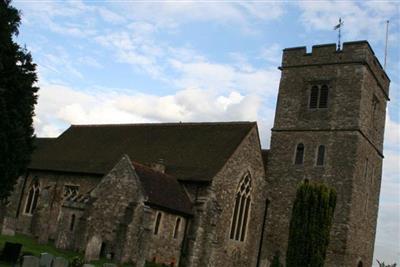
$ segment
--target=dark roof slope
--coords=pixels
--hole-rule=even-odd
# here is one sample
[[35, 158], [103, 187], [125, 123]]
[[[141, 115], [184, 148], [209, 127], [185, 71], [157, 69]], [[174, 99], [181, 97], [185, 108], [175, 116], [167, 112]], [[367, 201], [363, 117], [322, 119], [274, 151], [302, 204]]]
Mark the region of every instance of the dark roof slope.
[[53, 144], [56, 139], [57, 138], [48, 138], [40, 137], [36, 137], [34, 140], [34, 144], [35, 150], [43, 149], [45, 146]]
[[143, 187], [145, 192], [145, 194], [148, 198], [147, 202], [148, 204], [185, 214], [192, 215], [192, 205], [187, 195], [184, 191], [182, 187], [177, 180], [173, 177], [169, 175], [159, 172], [155, 171], [150, 168], [136, 162], [132, 162], [133, 165]]
[[150, 124], [100, 125], [73, 125], [57, 138], [55, 143], [37, 151], [33, 154], [30, 169], [102, 174], [107, 173], [125, 153], [134, 161], [148, 165], [163, 159], [166, 166], [166, 172], [180, 180], [197, 181], [210, 181], [223, 166], [243, 139], [256, 124], [255, 122], [228, 122], [224, 123], [172, 123]]

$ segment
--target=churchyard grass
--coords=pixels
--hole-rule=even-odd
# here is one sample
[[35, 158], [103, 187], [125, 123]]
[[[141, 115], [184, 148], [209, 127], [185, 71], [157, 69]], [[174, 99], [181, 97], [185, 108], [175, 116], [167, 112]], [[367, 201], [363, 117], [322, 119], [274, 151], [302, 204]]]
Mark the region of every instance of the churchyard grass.
[[0, 249], [3, 248], [6, 241], [14, 243], [20, 243], [23, 245], [22, 249], [22, 253], [28, 253], [37, 256], [41, 253], [46, 252], [51, 254], [57, 256], [63, 257], [69, 260], [76, 256], [83, 256], [80, 254], [75, 252], [62, 250], [55, 248], [52, 244], [41, 245], [36, 242], [33, 238], [19, 234], [14, 235], [16, 236], [8, 236], [0, 235]]
[[[83, 255], [79, 253], [71, 251], [62, 250], [55, 248], [53, 244], [40, 245], [31, 237], [19, 234], [14, 235], [16, 236], [8, 236], [0, 235], [0, 251], [4, 246], [5, 242], [20, 243], [23, 245], [22, 250], [22, 254], [31, 254], [38, 257], [41, 253], [46, 252], [59, 257], [63, 257], [70, 261], [76, 256], [83, 257]], [[106, 263], [111, 261], [105, 259], [101, 259], [90, 263], [99, 267]], [[0, 267], [10, 267], [11, 265], [0, 261]], [[126, 267], [126, 265], [123, 266]]]

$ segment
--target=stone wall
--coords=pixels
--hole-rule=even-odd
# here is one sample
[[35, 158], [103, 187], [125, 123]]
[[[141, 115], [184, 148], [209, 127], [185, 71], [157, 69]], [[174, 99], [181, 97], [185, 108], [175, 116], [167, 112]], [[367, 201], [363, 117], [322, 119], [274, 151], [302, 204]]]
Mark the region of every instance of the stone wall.
[[80, 223], [82, 216], [84, 212], [85, 205], [76, 203], [75, 205], [66, 205], [65, 203], [61, 209], [59, 222], [58, 227], [58, 231], [55, 246], [62, 249], [67, 250], [79, 250], [80, 244], [81, 239], [79, 237], [78, 230], [81, 226]]
[[[42, 232], [39, 226], [43, 221], [46, 226], [49, 239], [55, 240], [57, 236], [57, 229], [59, 221], [60, 212], [63, 201], [64, 185], [79, 185], [79, 194], [83, 194], [93, 189], [100, 180], [101, 178], [97, 176], [69, 173], [63, 173], [39, 171], [30, 171], [26, 179], [25, 187], [21, 189], [22, 195], [23, 194], [16, 226], [16, 231], [37, 236]], [[34, 178], [38, 179], [41, 191], [41, 193], [37, 207], [33, 215], [27, 214], [25, 212], [25, 206], [27, 201], [27, 197]], [[46, 203], [44, 203], [42, 196], [43, 192], [46, 192]], [[15, 190], [14, 194], [18, 194], [19, 192]], [[21, 186], [22, 188], [23, 181], [21, 181]], [[20, 199], [16, 197], [15, 199]], [[13, 205], [18, 206], [18, 204]]]
[[[158, 263], [162, 263], [171, 266], [178, 266], [180, 258], [182, 247], [182, 243], [184, 238], [186, 226], [186, 219], [184, 217], [155, 209], [151, 209], [149, 214], [150, 218], [151, 226], [150, 230], [151, 234], [149, 235], [150, 239], [146, 258], [147, 261], [154, 261]], [[154, 231], [156, 219], [158, 213], [162, 213], [161, 218], [158, 234], [154, 234]], [[180, 224], [175, 239], [174, 237], [174, 233], [178, 217], [180, 220]]]
[[123, 243], [126, 238], [121, 233], [124, 229], [125, 225], [129, 224], [132, 219], [133, 214], [131, 212], [136, 203], [143, 202], [143, 194], [136, 175], [128, 157], [124, 156], [106, 176], [101, 181], [91, 193], [91, 202], [88, 206], [84, 218], [86, 221], [86, 241], [85, 258], [88, 260], [97, 260], [102, 252], [105, 255], [109, 254], [114, 256], [119, 261], [122, 254]]
[[[189, 236], [192, 240], [188, 253], [188, 266], [256, 266], [260, 242], [260, 236], [264, 212], [266, 191], [265, 193], [265, 177], [257, 128], [255, 127], [243, 141], [226, 164], [213, 179], [212, 186], [208, 187], [206, 196], [198, 195], [195, 207], [196, 211], [194, 220], [190, 227]], [[251, 206], [245, 240], [242, 242], [230, 239], [230, 230], [236, 195], [239, 184], [243, 178], [249, 172], [252, 181]], [[197, 192], [204, 192], [204, 190], [197, 190]]]
[[[328, 250], [326, 266], [356, 266], [360, 260], [367, 266], [371, 267], [379, 197], [385, 112], [389, 81], [367, 42], [345, 43], [342, 51], [336, 51], [334, 44], [314, 46], [312, 52], [307, 54], [304, 47], [284, 50], [282, 66], [282, 75], [279, 91], [276, 116], [271, 138], [271, 147], [268, 161], [267, 190], [270, 201], [266, 224], [265, 250], [263, 254], [270, 260], [277, 249], [285, 256], [287, 246], [288, 232], [292, 206], [298, 184], [305, 179], [324, 182], [336, 189], [338, 194], [333, 227], [331, 233], [331, 240]], [[310, 89], [315, 84], [326, 84], [329, 88], [327, 109], [309, 109]], [[305, 148], [303, 165], [294, 165], [296, 145], [303, 142]], [[319, 145], [325, 145], [325, 166], [316, 166], [317, 149]], [[374, 96], [379, 102], [376, 111], [376, 129], [372, 129], [373, 100]], [[370, 173], [363, 179], [366, 167], [370, 169], [375, 168], [374, 175]]]

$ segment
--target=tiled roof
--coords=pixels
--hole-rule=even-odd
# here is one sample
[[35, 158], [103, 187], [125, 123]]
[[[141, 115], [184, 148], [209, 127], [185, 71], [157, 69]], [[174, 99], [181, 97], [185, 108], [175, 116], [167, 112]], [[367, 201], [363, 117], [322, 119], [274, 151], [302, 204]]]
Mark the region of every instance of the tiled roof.
[[169, 175], [156, 171], [155, 171], [148, 167], [143, 165], [136, 162], [132, 162], [132, 163], [139, 178], [145, 194], [147, 198], [147, 204], [154, 206], [181, 213], [188, 215], [192, 215], [192, 205], [187, 195], [182, 187], [177, 180], [173, 177]]
[[104, 176], [115, 164], [125, 153], [134, 161], [149, 165], [162, 159], [167, 167], [165, 172], [180, 180], [202, 182], [209, 182], [222, 167], [249, 132], [257, 124], [253, 122], [225, 122], [223, 123], [171, 123], [103, 125], [73, 125], [56, 139], [33, 153], [29, 169], [70, 172], [100, 174]]

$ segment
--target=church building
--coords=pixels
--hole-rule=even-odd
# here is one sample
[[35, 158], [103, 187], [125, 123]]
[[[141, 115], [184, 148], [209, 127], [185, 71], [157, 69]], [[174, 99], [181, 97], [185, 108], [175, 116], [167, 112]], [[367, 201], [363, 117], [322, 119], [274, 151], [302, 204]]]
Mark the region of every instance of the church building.
[[305, 180], [324, 183], [337, 189], [337, 201], [325, 267], [359, 267], [372, 265], [382, 171], [383, 149], [386, 104], [389, 99], [389, 79], [367, 41], [347, 42], [338, 50], [335, 44], [315, 45], [308, 54], [305, 47], [283, 49], [280, 81], [275, 118], [268, 150], [262, 149], [257, 122], [151, 123], [147, 124], [73, 125], [56, 138], [37, 138], [36, 147], [26, 175], [20, 177], [11, 198], [4, 226], [35, 237], [41, 243], [52, 243], [59, 248], [83, 252], [87, 261], [103, 257], [141, 267], [148, 261], [174, 266], [201, 267], [207, 266], [268, 267], [274, 255], [279, 251], [283, 262], [286, 253], [291, 212], [298, 185]]

